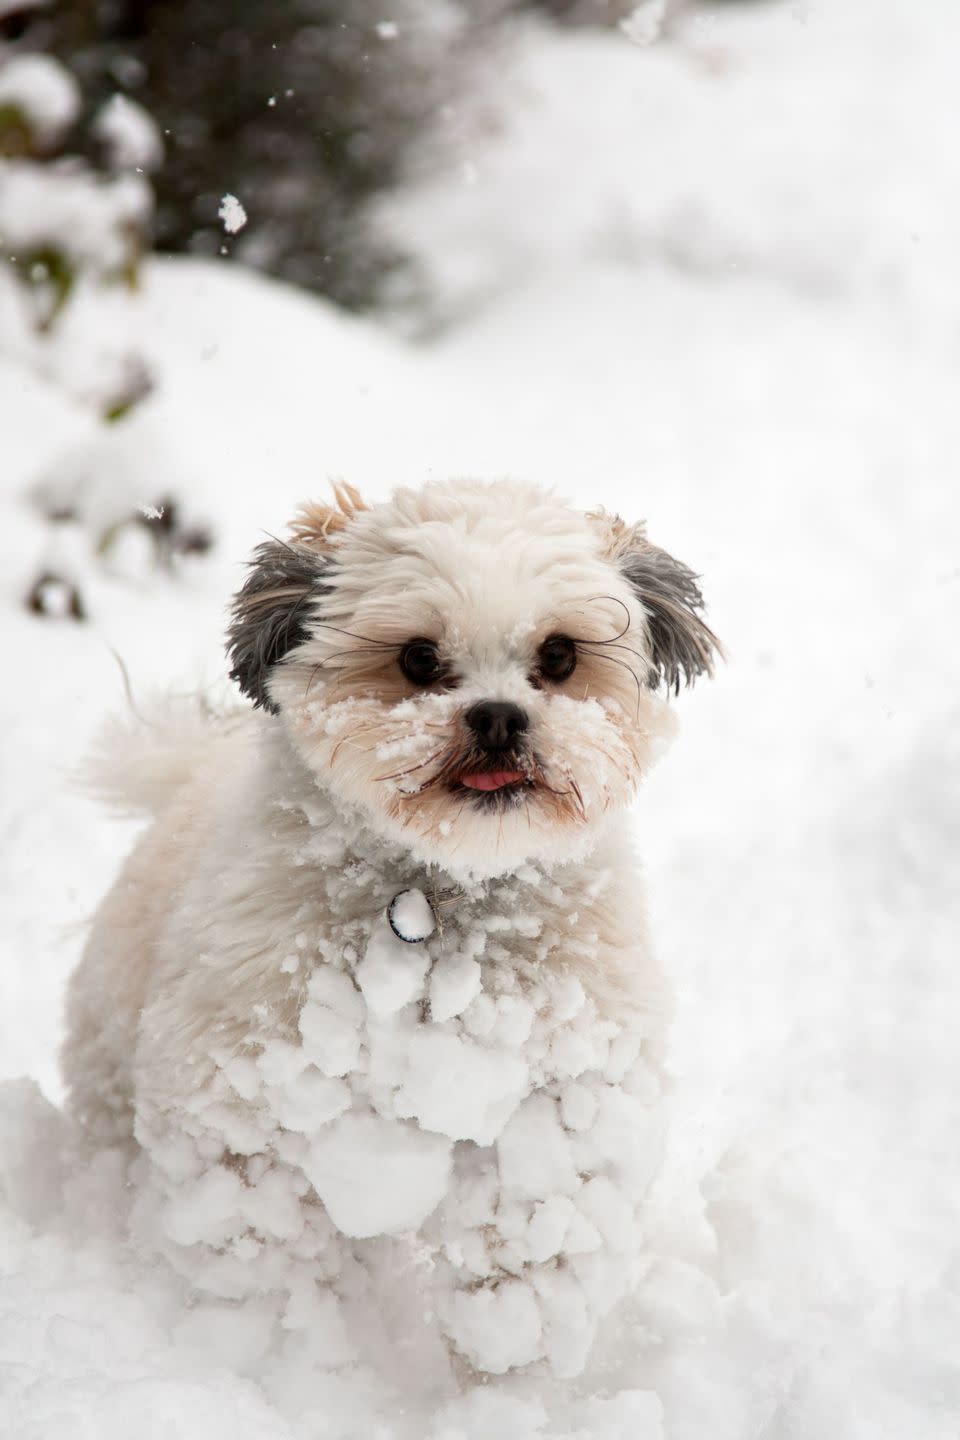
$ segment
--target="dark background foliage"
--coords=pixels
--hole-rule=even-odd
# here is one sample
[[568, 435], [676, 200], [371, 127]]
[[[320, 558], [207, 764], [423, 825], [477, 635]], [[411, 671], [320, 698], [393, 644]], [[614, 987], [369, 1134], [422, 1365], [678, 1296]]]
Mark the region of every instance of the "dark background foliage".
[[[85, 106], [68, 149], [96, 161], [88, 118], [117, 89], [135, 99], [152, 114], [163, 134], [167, 158], [154, 179], [157, 201], [154, 240], [161, 251], [230, 255], [357, 310], [374, 305], [405, 262], [375, 235], [368, 213], [370, 200], [402, 181], [415, 143], [446, 116], [483, 66], [494, 64], [498, 46], [510, 43], [510, 22], [533, 10], [562, 25], [615, 25], [633, 8], [629, 0], [62, 0], [49, 6], [16, 1], [1, 8], [0, 35], [11, 47], [44, 49], [62, 59], [81, 83]], [[216, 214], [225, 191], [239, 195], [250, 220], [240, 235], [227, 238]], [[672, 0], [670, 11], [692, 0]]]
[[[403, 259], [376, 240], [365, 218], [368, 200], [400, 181], [411, 146], [468, 84], [509, 16], [537, 7], [564, 23], [612, 23], [627, 7], [596, 0], [546, 0], [534, 7], [509, 0], [178, 0], [77, 0], [48, 9], [24, 8], [6, 15], [7, 40], [48, 50], [64, 60], [81, 83], [86, 107], [72, 150], [90, 153], [85, 118], [118, 88], [150, 111], [163, 133], [167, 159], [156, 178], [155, 243], [160, 250], [212, 254], [225, 250], [273, 274], [331, 297], [351, 309], [370, 306]], [[226, 239], [216, 213], [225, 191], [241, 196], [250, 222], [235, 240]]]

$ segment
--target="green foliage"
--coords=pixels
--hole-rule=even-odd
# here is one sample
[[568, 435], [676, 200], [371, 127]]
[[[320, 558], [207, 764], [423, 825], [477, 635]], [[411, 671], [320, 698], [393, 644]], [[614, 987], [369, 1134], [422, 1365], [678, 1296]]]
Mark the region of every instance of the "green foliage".
[[62, 251], [49, 246], [45, 246], [8, 258], [18, 279], [28, 292], [36, 328], [44, 334], [51, 329], [67, 302], [73, 289], [76, 277], [74, 267]]
[[32, 155], [33, 151], [33, 143], [32, 130], [27, 117], [19, 106], [11, 104], [0, 104], [0, 157], [15, 158]]

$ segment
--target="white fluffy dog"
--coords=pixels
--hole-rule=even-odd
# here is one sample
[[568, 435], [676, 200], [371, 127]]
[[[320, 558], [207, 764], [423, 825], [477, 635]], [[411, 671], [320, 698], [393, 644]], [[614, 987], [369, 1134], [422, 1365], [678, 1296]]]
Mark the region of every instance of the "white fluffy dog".
[[540, 1363], [565, 1376], [582, 1369], [598, 1324], [640, 1274], [637, 1209], [658, 1159], [664, 987], [651, 955], [624, 811], [670, 729], [663, 693], [709, 670], [716, 647], [693, 573], [614, 516], [581, 513], [530, 486], [457, 482], [404, 491], [369, 509], [345, 486], [333, 506], [304, 509], [288, 543], [262, 543], [235, 603], [228, 643], [233, 675], [254, 706], [222, 717], [173, 715], [111, 749], [109, 789], [154, 817], [102, 907], [70, 991], [65, 1066], [73, 1110], [99, 1142], [136, 1141], [137, 1224], [201, 1290], [234, 1299], [264, 1292], [283, 1296], [282, 1324], [318, 1334], [333, 1364], [344, 1353], [351, 1309], [378, 1290], [384, 1326], [419, 1327], [478, 1369], [496, 1373]]

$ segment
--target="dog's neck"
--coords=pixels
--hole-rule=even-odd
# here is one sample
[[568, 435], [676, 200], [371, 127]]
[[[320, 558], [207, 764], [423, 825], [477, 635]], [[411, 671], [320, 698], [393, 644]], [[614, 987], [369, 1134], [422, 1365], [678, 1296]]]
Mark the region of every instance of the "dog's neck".
[[348, 804], [323, 786], [322, 780], [309, 770], [287, 737], [281, 721], [267, 720], [261, 755], [267, 762], [268, 777], [264, 803], [287, 816], [290, 840], [296, 845], [297, 863], [333, 868], [342, 878], [345, 891], [354, 888], [371, 902], [386, 906], [399, 890], [416, 887], [443, 907], [465, 901], [471, 904], [496, 903], [508, 891], [515, 904], [519, 892], [557, 885], [577, 889], [584, 860], [607, 847], [602, 843], [610, 837], [611, 825], [589, 834], [574, 859], [547, 861], [534, 856], [501, 872], [476, 873], [457, 869], [418, 855], [382, 831], [358, 807]]
[[591, 843], [575, 859], [552, 863], [532, 858], [502, 873], [473, 878], [425, 861], [378, 831], [363, 815], [326, 790], [293, 749], [280, 718], [258, 716], [250, 767], [240, 766], [233, 780], [242, 796], [242, 812], [234, 820], [259, 828], [259, 847], [275, 851], [275, 872], [291, 877], [290, 898], [303, 905], [305, 916], [318, 899], [326, 912], [321, 958], [351, 965], [358, 962], [376, 925], [388, 926], [388, 907], [400, 891], [419, 888], [433, 904], [441, 926], [440, 943], [511, 969], [543, 963], [574, 970], [599, 1005], [621, 1015], [625, 1004], [642, 1011], [661, 1006], [659, 976], [647, 950], [641, 886], [632, 865], [630, 835], [625, 817], [609, 816], [591, 832]]

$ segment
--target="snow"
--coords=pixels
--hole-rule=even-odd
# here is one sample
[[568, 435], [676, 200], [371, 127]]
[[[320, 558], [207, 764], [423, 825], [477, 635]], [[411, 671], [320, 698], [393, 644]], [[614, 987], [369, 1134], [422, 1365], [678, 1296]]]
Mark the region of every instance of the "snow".
[[629, 15], [619, 22], [619, 28], [633, 44], [645, 46], [654, 43], [659, 37], [666, 13], [666, 0], [643, 0]]
[[80, 107], [80, 89], [73, 75], [62, 65], [46, 55], [28, 54], [0, 60], [0, 109], [14, 109], [28, 124], [33, 148], [42, 152], [54, 148], [77, 117]]
[[228, 192], [222, 198], [218, 213], [226, 232], [231, 235], [240, 231], [247, 222], [247, 213], [239, 199]]
[[[954, 268], [960, 213], [950, 178], [959, 15], [945, 0], [849, 0], [843, 7], [731, 6], [700, 12], [650, 50], [611, 35], [528, 33], [501, 135], [469, 139], [476, 183], [433, 180], [395, 206], [435, 291], [439, 331], [415, 345], [246, 273], [199, 262], [152, 262], [130, 310], [159, 385], [122, 424], [102, 430], [77, 398], [18, 357], [2, 356], [5, 647], [0, 1067], [11, 1080], [0, 1093], [0, 1342], [5, 1429], [24, 1440], [125, 1436], [145, 1423], [177, 1440], [382, 1436], [387, 1440], [697, 1440], [954, 1439], [960, 1398], [957, 918], [957, 546]], [[649, 523], [652, 536], [703, 572], [711, 619], [731, 655], [716, 681], [679, 700], [680, 739], [647, 787], [636, 817], [657, 946], [676, 991], [669, 1099], [651, 1097], [642, 1067], [617, 1044], [585, 1057], [570, 993], [553, 1062], [567, 1070], [557, 1116], [525, 1098], [497, 1125], [516, 1200], [498, 1215], [498, 1243], [535, 1258], [558, 1247], [593, 1295], [610, 1288], [591, 1231], [627, 1248], [634, 1230], [620, 1187], [604, 1175], [575, 1189], [582, 1154], [629, 1140], [639, 1186], [667, 1148], [647, 1206], [642, 1280], [578, 1384], [533, 1375], [451, 1385], [412, 1310], [408, 1362], [392, 1362], [372, 1320], [360, 1352], [350, 1316], [307, 1286], [279, 1317], [264, 1296], [191, 1302], [185, 1279], [123, 1242], [132, 1198], [116, 1155], [85, 1156], [56, 1108], [60, 994], [89, 916], [134, 832], [96, 811], [66, 783], [104, 715], [125, 704], [112, 647], [125, 659], [137, 704], [154, 683], [190, 690], [219, 680], [223, 605], [253, 544], [333, 476], [380, 495], [396, 481], [459, 473], [522, 474]], [[383, 1276], [410, 1260], [401, 1231], [446, 1194], [450, 1135], [409, 1127], [427, 1140], [414, 1186], [393, 1170], [378, 1120], [345, 1082], [365, 1044], [379, 1049], [371, 1094], [463, 1130], [502, 1105], [469, 1044], [489, 1055], [542, 1023], [538, 1008], [480, 992], [468, 951], [417, 980], [408, 1001], [371, 977], [368, 995], [335, 973], [312, 993], [303, 1017], [309, 1056], [278, 1043], [232, 1080], [302, 1132], [312, 1115], [309, 1160], [337, 1223], [381, 1234]], [[211, 557], [131, 577], [104, 570], [83, 520], [52, 531], [22, 494], [82, 448], [113, 515], [173, 493], [215, 521], [217, 548]], [[559, 1376], [575, 1368], [584, 1330], [562, 1290], [537, 1295], [519, 1276], [500, 1301], [457, 1306], [452, 1322], [490, 1371], [546, 1344]], [[431, 1090], [428, 1063], [403, 1074], [393, 1041], [425, 995], [434, 1033], [481, 1088], [461, 1100]], [[20, 601], [52, 546], [68, 547], [91, 623], [30, 617]], [[208, 1234], [238, 1194], [226, 1171], [189, 1190], [191, 1156], [169, 1156], [184, 1176], [173, 1222], [184, 1236]], [[99, 342], [97, 308], [82, 295], [63, 320], [75, 365]], [[295, 1222], [266, 1175], [242, 1201], [286, 1233]], [[464, 1192], [460, 1244], [481, 1269], [485, 1202]], [[622, 1111], [604, 1104], [598, 1065], [624, 1083]], [[404, 1291], [400, 1284], [355, 1305], [368, 1317]], [[541, 1183], [556, 1184], [559, 1199], [520, 1203]], [[389, 937], [414, 971], [420, 950]]]
[[499, 1136], [503, 1125], [529, 1087], [528, 1067], [519, 1056], [480, 1046], [467, 1037], [425, 1028], [412, 1035], [406, 1046], [407, 1070], [395, 1098], [398, 1115], [415, 1118], [422, 1127], [454, 1138], [489, 1145]]
[[387, 1235], [415, 1229], [432, 1213], [446, 1192], [450, 1174], [450, 1142], [415, 1125], [404, 1128], [381, 1116], [352, 1113], [344, 1116], [312, 1143], [303, 1168], [335, 1224], [344, 1235], [359, 1237]]
[[0, 221], [6, 251], [14, 253], [45, 248], [63, 249], [68, 258], [100, 277], [116, 276], [132, 261], [130, 230], [142, 231], [152, 212], [152, 198], [145, 182], [132, 174], [104, 180], [85, 169], [79, 162], [64, 160], [43, 165], [26, 162], [5, 162], [0, 173]]
[[427, 898], [421, 891], [415, 889], [401, 892], [394, 898], [389, 907], [388, 912], [391, 927], [401, 940], [411, 943], [418, 943], [430, 938], [436, 928], [436, 920]]
[[164, 153], [163, 141], [158, 127], [144, 108], [125, 95], [116, 94], [103, 106], [94, 119], [92, 132], [106, 146], [110, 168], [118, 171], [133, 170], [152, 172], [162, 164]]
[[[17, 263], [0, 268], [0, 353], [19, 357], [21, 368], [45, 376], [79, 398], [99, 404], [103, 413], [138, 397], [149, 388], [149, 378], [138, 354], [138, 346], [126, 300], [152, 213], [153, 197], [144, 179], [135, 173], [102, 178], [76, 159], [69, 158], [39, 163], [28, 160], [0, 160], [0, 230], [5, 256]], [[89, 305], [100, 310], [99, 322], [92, 333], [76, 323]], [[57, 326], [57, 345], [46, 344], [46, 329]], [[106, 299], [102, 287], [111, 282], [115, 293]], [[62, 435], [70, 436], [69, 422]]]
[[377, 931], [368, 944], [364, 958], [357, 969], [357, 979], [369, 1010], [380, 1017], [391, 1016], [422, 995], [429, 962], [426, 953], [412, 953], [409, 947], [411, 942], [397, 936], [391, 923], [390, 929]]
[[542, 1322], [535, 1296], [529, 1286], [516, 1281], [506, 1281], [495, 1290], [479, 1290], [473, 1293], [459, 1292], [455, 1295], [451, 1330], [464, 1354], [479, 1367], [494, 1375], [503, 1374], [512, 1366], [527, 1364], [537, 1359], [542, 1350]]
[[481, 970], [475, 959], [462, 953], [445, 955], [434, 965], [430, 978], [429, 996], [430, 1012], [434, 1020], [441, 1023], [463, 1013], [478, 995], [481, 988]]
[[28, 0], [25, 5], [24, 0], [0, 0], [0, 18], [29, 9], [40, 9], [49, 4], [49, 0]]

